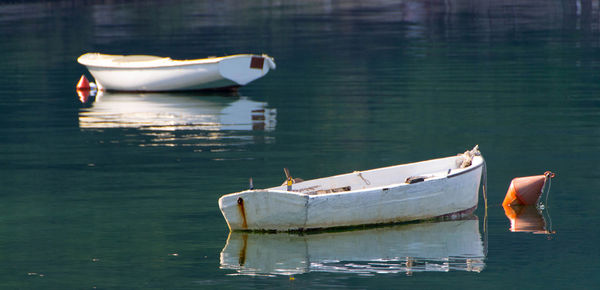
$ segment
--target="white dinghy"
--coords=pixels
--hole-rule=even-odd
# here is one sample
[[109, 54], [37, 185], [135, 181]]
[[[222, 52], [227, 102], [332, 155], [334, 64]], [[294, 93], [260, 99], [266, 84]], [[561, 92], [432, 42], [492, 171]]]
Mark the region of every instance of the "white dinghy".
[[374, 224], [380, 224], [432, 219], [443, 216], [458, 217], [470, 214], [477, 208], [479, 187], [484, 164], [484, 160], [476, 145], [473, 150], [455, 156], [364, 171], [357, 171], [346, 174], [294, 183], [289, 175], [287, 184], [265, 189], [252, 189], [222, 196], [219, 200], [219, 206], [225, 218], [230, 230], [289, 231]]
[[228, 56], [189, 60], [176, 60], [166, 57], [143, 55], [112, 55], [96, 53], [86, 53], [78, 58], [78, 62], [86, 67], [95, 79], [96, 84], [100, 90], [125, 91], [150, 91], [154, 92], [167, 91], [181, 91], [215, 89], [233, 89], [247, 84], [267, 74], [269, 70], [277, 68], [273, 58], [266, 55], [241, 54]]

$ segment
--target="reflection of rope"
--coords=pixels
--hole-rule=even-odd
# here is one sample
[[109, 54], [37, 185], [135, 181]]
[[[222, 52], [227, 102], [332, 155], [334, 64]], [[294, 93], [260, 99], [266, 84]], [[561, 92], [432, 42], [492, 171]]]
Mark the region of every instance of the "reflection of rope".
[[[548, 227], [545, 231], [549, 234], [548, 236], [550, 240], [550, 235], [554, 233], [552, 229], [552, 222], [549, 210], [549, 205], [548, 201], [551, 185], [551, 181], [555, 176], [555, 174], [549, 171], [547, 171], [543, 174], [546, 176], [546, 181], [542, 190], [542, 194], [546, 193], [545, 201], [543, 204], [540, 200], [536, 206], [538, 210], [540, 210], [545, 220], [545, 216], [549, 217], [548, 218]], [[546, 182], [547, 184], [547, 189], [546, 186]]]
[[546, 196], [546, 200], [545, 205], [548, 217], [549, 224], [548, 228], [548, 232], [551, 234], [553, 234], [552, 226], [552, 222], [549, 210], [548, 199], [549, 194], [551, 185], [551, 178], [549, 178], [548, 188]]
[[362, 176], [362, 173], [358, 173], [358, 176], [368, 185], [372, 184], [371, 183], [371, 182], [366, 179]]

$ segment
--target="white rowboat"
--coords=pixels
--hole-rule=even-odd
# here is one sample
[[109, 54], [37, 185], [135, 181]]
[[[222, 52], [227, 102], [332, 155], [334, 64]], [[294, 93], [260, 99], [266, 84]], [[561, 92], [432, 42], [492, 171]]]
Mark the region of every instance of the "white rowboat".
[[357, 171], [346, 174], [294, 183], [290, 186], [283, 185], [265, 189], [253, 189], [225, 195], [219, 199], [219, 206], [230, 230], [263, 230], [288, 231], [414, 221], [431, 219], [443, 216], [458, 217], [472, 213], [477, 207], [480, 182], [484, 164], [484, 160], [477, 147], [460, 155], [363, 171]]
[[164, 57], [144, 55], [111, 55], [96, 53], [86, 53], [78, 58], [78, 62], [86, 67], [93, 76], [99, 89], [118, 91], [181, 91], [215, 89], [230, 89], [245, 85], [263, 76], [276, 67], [273, 58], [266, 55], [241, 54], [228, 56], [189, 60], [174, 60], [168, 57]]

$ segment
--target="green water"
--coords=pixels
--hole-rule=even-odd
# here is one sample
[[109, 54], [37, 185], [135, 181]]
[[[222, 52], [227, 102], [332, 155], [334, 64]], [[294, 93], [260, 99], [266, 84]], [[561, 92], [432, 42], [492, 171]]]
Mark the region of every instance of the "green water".
[[[589, 1], [439, 1], [200, 1], [0, 1], [0, 286], [7, 289], [164, 288], [466, 288], [595, 288], [598, 284], [600, 234], [594, 227], [599, 221], [600, 99], [599, 17], [598, 2]], [[252, 273], [240, 271], [221, 260], [230, 233], [216, 203], [220, 195], [245, 189], [251, 176], [256, 187], [269, 187], [282, 183], [286, 166], [293, 175], [307, 179], [457, 154], [471, 148], [478, 143], [487, 162], [489, 207], [486, 218], [482, 198], [475, 214], [478, 230], [466, 242], [485, 247], [486, 255], [476, 272], [452, 267], [465, 257], [450, 257], [447, 273], [443, 261], [428, 255], [465, 237], [442, 224], [442, 230], [428, 231], [429, 225], [404, 225], [377, 230], [370, 245], [354, 230], [346, 240], [328, 232], [305, 238], [292, 236], [290, 245], [307, 245], [307, 252], [288, 251], [272, 245], [279, 237], [248, 237], [266, 245], [238, 260], [238, 266], [264, 263]], [[145, 54], [190, 58], [241, 53], [267, 53], [275, 58], [277, 70], [241, 89], [237, 95], [202, 94], [162, 96], [109, 94], [93, 103], [81, 103], [73, 88], [86, 69], [75, 62], [78, 55], [94, 51], [116, 54]], [[512, 177], [541, 174], [548, 169], [556, 173], [544, 215], [546, 227], [557, 232], [552, 235], [510, 232], [511, 223], [500, 206]], [[269, 109], [265, 122], [235, 121], [257, 107]], [[425, 257], [429, 267], [422, 271], [408, 271], [405, 255]], [[309, 262], [292, 276], [282, 272], [284, 261]], [[399, 247], [375, 240], [388, 234], [397, 240]], [[346, 258], [337, 262], [319, 258], [321, 252]], [[155, 114], [141, 115], [134, 113], [150, 106]], [[343, 253], [375, 253], [368, 259]], [[94, 112], [106, 119], [89, 122]], [[357, 271], [369, 267], [380, 267], [380, 271]], [[122, 102], [129, 102], [131, 111], [123, 110]], [[331, 239], [332, 243], [318, 244], [321, 239]], [[421, 240], [416, 232], [426, 232]]]

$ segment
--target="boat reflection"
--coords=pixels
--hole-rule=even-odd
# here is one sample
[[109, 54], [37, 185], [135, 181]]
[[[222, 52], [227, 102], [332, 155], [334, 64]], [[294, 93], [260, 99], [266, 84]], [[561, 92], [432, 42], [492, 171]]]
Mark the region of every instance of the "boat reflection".
[[541, 210], [534, 205], [522, 206], [508, 206], [503, 206], [505, 213], [506, 217], [510, 220], [511, 225], [510, 230], [512, 232], [528, 232], [536, 234], [551, 234], [556, 233], [547, 227], [546, 220]]
[[270, 131], [275, 129], [276, 121], [276, 109], [267, 109], [267, 103], [254, 101], [237, 95], [198, 95], [186, 93], [116, 93], [100, 92], [95, 96], [79, 96], [80, 100], [87, 106], [81, 109], [79, 115], [79, 127], [85, 129], [124, 128], [136, 128], [144, 130], [174, 131], [179, 130], [195, 130], [212, 131], [235, 130], [261, 130]]
[[380, 273], [405, 273], [409, 275], [415, 272], [431, 272], [466, 271], [481, 272], [484, 268], [484, 250], [479, 229], [478, 219], [473, 215], [471, 219], [398, 225], [350, 231], [309, 233], [302, 234], [284, 233], [271, 234], [238, 232], [231, 232], [220, 256], [220, 268], [235, 270], [237, 275], [291, 275], [312, 272], [340, 272], [366, 275]]

